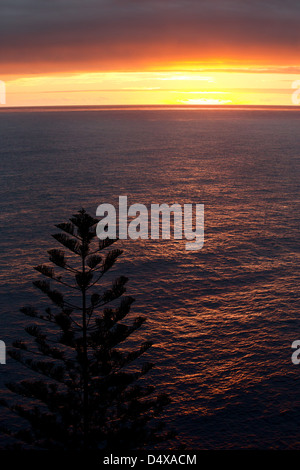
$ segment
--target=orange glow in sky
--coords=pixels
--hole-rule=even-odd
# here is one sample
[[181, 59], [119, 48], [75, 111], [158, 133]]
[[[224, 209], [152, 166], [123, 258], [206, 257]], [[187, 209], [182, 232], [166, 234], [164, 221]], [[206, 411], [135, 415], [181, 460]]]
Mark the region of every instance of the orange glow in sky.
[[300, 4], [294, 1], [282, 2], [231, 0], [177, 0], [172, 2], [167, 0], [88, 0], [84, 2], [63, 0], [55, 3], [36, 0], [14, 0], [0, 5], [2, 24], [0, 32], [1, 79], [6, 85], [6, 106], [135, 105], [225, 104], [234, 105], [292, 105], [292, 84], [300, 77], [299, 36]]
[[300, 75], [296, 73], [253, 71], [219, 71], [206, 69], [197, 71], [131, 72], [105, 72], [41, 74], [23, 76], [13, 75], [6, 77], [6, 106], [27, 106], [112, 105], [190, 105], [196, 104], [263, 105], [292, 105], [292, 84]]

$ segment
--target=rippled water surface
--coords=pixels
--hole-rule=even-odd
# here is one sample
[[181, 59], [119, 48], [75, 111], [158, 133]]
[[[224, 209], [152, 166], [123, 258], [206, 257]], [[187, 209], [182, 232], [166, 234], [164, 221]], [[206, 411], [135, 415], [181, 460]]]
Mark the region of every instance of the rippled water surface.
[[[300, 337], [299, 280], [299, 239], [300, 111], [234, 110], [124, 110], [29, 112], [0, 113], [1, 139], [1, 263], [1, 339], [8, 343], [23, 334], [25, 320], [18, 309], [25, 304], [41, 302], [31, 284], [37, 275], [32, 267], [47, 260], [46, 250], [57, 245], [50, 235], [56, 231], [54, 224], [62, 222], [83, 206], [94, 215], [98, 205], [107, 202], [117, 205], [119, 195], [127, 195], [130, 203], [203, 203], [205, 207], [205, 241], [203, 249], [197, 252], [186, 252], [184, 240], [123, 241], [119, 244], [125, 251], [114, 272], [129, 276], [128, 293], [137, 298], [132, 313], [144, 313], [148, 319], [139, 334], [155, 341], [146, 358], [157, 363], [148, 380], [172, 396], [173, 403], [165, 413], [165, 421], [177, 429], [180, 441], [195, 449], [248, 448], [300, 448], [300, 367], [291, 363], [291, 343]], [[8, 364], [1, 367], [1, 389], [5, 380], [19, 377], [18, 366], [8, 359]]]

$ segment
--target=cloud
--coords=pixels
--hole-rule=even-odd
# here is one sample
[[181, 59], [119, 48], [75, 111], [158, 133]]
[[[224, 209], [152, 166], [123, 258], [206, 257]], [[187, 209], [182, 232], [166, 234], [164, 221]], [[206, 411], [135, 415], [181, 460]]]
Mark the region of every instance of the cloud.
[[150, 65], [156, 67], [182, 61], [199, 63], [210, 61], [220, 62], [229, 60], [233, 63], [265, 64], [276, 67], [284, 65], [296, 67], [299, 63], [300, 42], [299, 37], [300, 4], [298, 0], [267, 0], [246, 2], [242, 0], [143, 0], [47, 0], [1, 0], [0, 7], [1, 26], [0, 33], [0, 50], [2, 66], [2, 72], [10, 73], [21, 70], [25, 73], [37, 73], [53, 71], [114, 70], [129, 70]]

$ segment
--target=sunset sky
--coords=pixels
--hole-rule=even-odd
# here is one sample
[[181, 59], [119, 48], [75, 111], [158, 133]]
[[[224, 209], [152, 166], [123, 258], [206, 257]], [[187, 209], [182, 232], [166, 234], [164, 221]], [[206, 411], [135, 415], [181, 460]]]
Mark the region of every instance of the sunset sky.
[[292, 105], [293, 82], [300, 79], [300, 0], [209, 0], [0, 0], [0, 48], [1, 66], [0, 79], [6, 84], [6, 106], [90, 105], [211, 104]]

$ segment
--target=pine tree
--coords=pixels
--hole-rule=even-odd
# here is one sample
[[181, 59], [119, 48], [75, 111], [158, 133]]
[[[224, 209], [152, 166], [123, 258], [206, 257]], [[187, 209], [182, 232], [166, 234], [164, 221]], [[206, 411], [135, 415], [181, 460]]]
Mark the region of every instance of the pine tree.
[[[23, 399], [16, 404], [2, 403], [28, 423], [27, 429], [14, 431], [6, 430], [15, 440], [38, 448], [59, 450], [116, 449], [141, 449], [144, 445], [166, 438], [161, 426], [156, 424], [155, 417], [170, 400], [166, 395], [156, 395], [154, 387], [143, 383], [142, 377], [154, 366], [148, 362], [140, 365], [140, 356], [153, 345], [147, 341], [136, 347], [126, 345], [126, 339], [144, 323], [145, 318], [139, 315], [132, 320], [127, 317], [134, 299], [124, 295], [128, 279], [123, 276], [118, 277], [109, 288], [105, 288], [100, 292], [94, 292], [97, 286], [122, 253], [119, 249], [110, 249], [115, 240], [98, 240], [96, 234], [97, 221], [82, 209], [66, 222], [55, 226], [61, 231], [52, 236], [67, 250], [53, 249], [48, 251], [50, 263], [37, 266], [36, 270], [48, 279], [34, 281], [33, 285], [49, 298], [53, 305], [40, 315], [34, 307], [26, 307], [20, 310], [35, 323], [25, 328], [30, 341], [15, 341], [9, 355], [31, 371], [31, 377], [16, 383], [6, 383], [9, 390]], [[54, 282], [60, 285], [60, 291], [53, 287]]]

